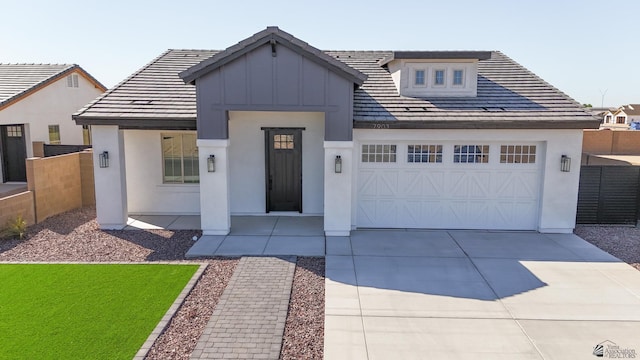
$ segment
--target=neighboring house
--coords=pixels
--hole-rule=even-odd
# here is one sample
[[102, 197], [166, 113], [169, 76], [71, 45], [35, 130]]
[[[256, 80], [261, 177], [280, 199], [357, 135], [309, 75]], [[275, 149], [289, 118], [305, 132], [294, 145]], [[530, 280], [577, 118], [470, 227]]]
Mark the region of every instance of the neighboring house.
[[76, 125], [69, 116], [105, 91], [105, 87], [78, 65], [58, 64], [0, 64], [0, 178], [1, 182], [26, 181], [25, 158], [34, 156], [32, 142], [39, 141], [49, 144], [88, 144], [90, 140], [89, 128]]
[[640, 122], [640, 104], [631, 104], [622, 106], [615, 110], [609, 111], [604, 114], [604, 124], [610, 124], [629, 125], [633, 122]]
[[[103, 229], [124, 228], [129, 214], [200, 214], [203, 234], [228, 234], [231, 215], [323, 215], [325, 233], [330, 236], [348, 235], [353, 228], [521, 229], [548, 232], [572, 232], [575, 222], [583, 128], [598, 128], [599, 120], [583, 110], [582, 106], [498, 51], [321, 51], [273, 26], [223, 51], [195, 50], [169, 50], [73, 116], [78, 124], [91, 126], [94, 137], [97, 220]], [[573, 158], [570, 169], [561, 170], [562, 158]], [[97, 167], [103, 155], [108, 155], [108, 167]]]

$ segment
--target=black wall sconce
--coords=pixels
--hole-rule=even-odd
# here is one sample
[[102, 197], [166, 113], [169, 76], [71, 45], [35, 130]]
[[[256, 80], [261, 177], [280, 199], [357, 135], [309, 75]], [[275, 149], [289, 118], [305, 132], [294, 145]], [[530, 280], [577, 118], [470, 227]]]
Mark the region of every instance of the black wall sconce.
[[103, 152], [99, 154], [99, 164], [100, 168], [108, 168], [109, 166], [109, 155], [108, 151], [103, 151]]
[[342, 173], [342, 160], [340, 155], [337, 155], [335, 159], [335, 165], [334, 163], [335, 168], [334, 169], [335, 173]]
[[209, 173], [215, 172], [215, 155], [211, 154], [207, 159], [207, 169]]
[[570, 172], [571, 160], [571, 158], [566, 155], [562, 155], [561, 158], [561, 171], [564, 172]]

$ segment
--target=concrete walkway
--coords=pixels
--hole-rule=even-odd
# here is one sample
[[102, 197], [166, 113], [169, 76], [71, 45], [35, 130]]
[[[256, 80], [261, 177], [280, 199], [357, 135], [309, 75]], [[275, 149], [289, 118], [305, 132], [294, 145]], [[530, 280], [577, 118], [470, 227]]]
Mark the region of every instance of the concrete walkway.
[[327, 238], [325, 334], [325, 359], [594, 359], [594, 348], [603, 352], [605, 358], [624, 353], [640, 355], [640, 272], [572, 234], [542, 234], [531, 232], [447, 231], [354, 231], [351, 237]]
[[268, 257], [242, 257], [227, 287], [224, 291], [190, 359], [264, 359], [277, 360], [279, 357], [287, 314], [296, 261], [295, 257], [280, 258]]
[[232, 216], [230, 234], [226, 236], [202, 236], [186, 254], [186, 258], [220, 256], [265, 255], [272, 256], [286, 255], [309, 256], [325, 256], [325, 239], [323, 227], [323, 217], [311, 216]]

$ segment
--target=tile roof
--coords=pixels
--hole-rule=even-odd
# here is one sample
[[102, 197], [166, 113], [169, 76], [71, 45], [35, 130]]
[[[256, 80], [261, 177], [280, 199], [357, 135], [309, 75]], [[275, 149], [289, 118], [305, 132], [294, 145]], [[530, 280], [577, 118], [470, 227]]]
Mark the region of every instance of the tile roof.
[[95, 100], [73, 115], [74, 119], [88, 119], [101, 121], [106, 124], [114, 124], [126, 126], [133, 120], [139, 120], [145, 124], [152, 125], [145, 120], [154, 121], [159, 129], [163, 127], [162, 120], [169, 122], [182, 121], [186, 129], [195, 129], [196, 105], [195, 86], [184, 83], [178, 74], [192, 66], [201, 62], [219, 52], [210, 50], [168, 50]]
[[514, 122], [526, 127], [528, 121], [531, 127], [537, 127], [531, 122], [537, 122], [544, 126], [546, 122], [574, 122], [578, 125], [584, 121], [593, 123], [590, 127], [597, 127], [599, 120], [583, 109], [581, 105], [500, 52], [491, 52], [491, 58], [478, 61], [478, 84], [476, 97], [460, 97], [424, 98], [400, 96], [388, 71], [378, 65], [378, 61], [390, 56], [391, 52], [381, 51], [364, 52], [360, 51], [330, 51], [329, 54], [360, 70], [369, 77], [362, 87], [354, 92], [354, 121], [359, 122], [382, 121], [389, 122], [402, 121], [431, 122], [434, 127], [456, 127], [456, 122], [464, 122], [463, 126], [469, 126], [468, 122], [492, 121], [496, 127]]
[[83, 70], [80, 66], [73, 64], [8, 64], [0, 63], [0, 107], [8, 104], [48, 84], [73, 71], [80, 71], [102, 89], [106, 89], [105, 87]]
[[[329, 55], [366, 75], [368, 79], [354, 93], [354, 119], [356, 127], [364, 127], [374, 121], [428, 128], [464, 128], [481, 127], [504, 128], [598, 128], [600, 120], [583, 109], [581, 105], [500, 52], [490, 52], [491, 58], [478, 61], [478, 84], [477, 97], [462, 97], [422, 98], [399, 96], [388, 70], [378, 65], [379, 61], [392, 55], [392, 51], [324, 51]], [[195, 87], [184, 83], [178, 74], [220, 52], [211, 50], [169, 50], [77, 113], [74, 117], [80, 123], [103, 124], [115, 124], [125, 127], [151, 127], [160, 128], [170, 123], [175, 127], [176, 120], [182, 121], [185, 129], [195, 129], [196, 109]]]

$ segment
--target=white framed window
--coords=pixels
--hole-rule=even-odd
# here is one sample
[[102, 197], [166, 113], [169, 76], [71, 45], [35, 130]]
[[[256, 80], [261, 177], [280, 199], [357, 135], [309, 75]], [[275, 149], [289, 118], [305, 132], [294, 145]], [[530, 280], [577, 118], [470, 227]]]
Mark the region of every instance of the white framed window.
[[624, 124], [626, 120], [625, 116], [616, 116], [616, 123], [619, 124]]
[[163, 183], [173, 184], [188, 183], [199, 183], [199, 172], [198, 149], [196, 145], [196, 134], [184, 133], [165, 133], [161, 135], [163, 167]]
[[424, 86], [426, 83], [426, 76], [425, 70], [415, 70], [414, 75], [414, 85], [419, 86]]
[[407, 150], [407, 161], [410, 163], [442, 163], [442, 145], [408, 145]]
[[605, 118], [605, 123], [610, 123], [612, 119], [612, 116], [610, 115], [606, 115]]
[[396, 154], [397, 146], [389, 144], [366, 144], [362, 146], [362, 162], [383, 163], [396, 163]]
[[489, 163], [489, 145], [477, 145], [473, 144], [471, 145], [454, 145], [454, 154], [453, 163]]
[[78, 88], [79, 86], [79, 81], [78, 74], [71, 74], [67, 76], [67, 87]]
[[500, 163], [504, 163], [515, 164], [519, 163], [524, 164], [534, 164], [536, 161], [536, 145], [501, 145], [500, 154]]
[[454, 71], [453, 69], [453, 85], [456, 86], [464, 86], [464, 70], [459, 69], [455, 69]]
[[445, 84], [445, 75], [446, 71], [443, 69], [437, 69], [435, 70], [434, 71], [434, 85], [437, 86], [444, 86]]
[[49, 144], [61, 144], [60, 130], [59, 125], [50, 125], [48, 126], [49, 140]]

